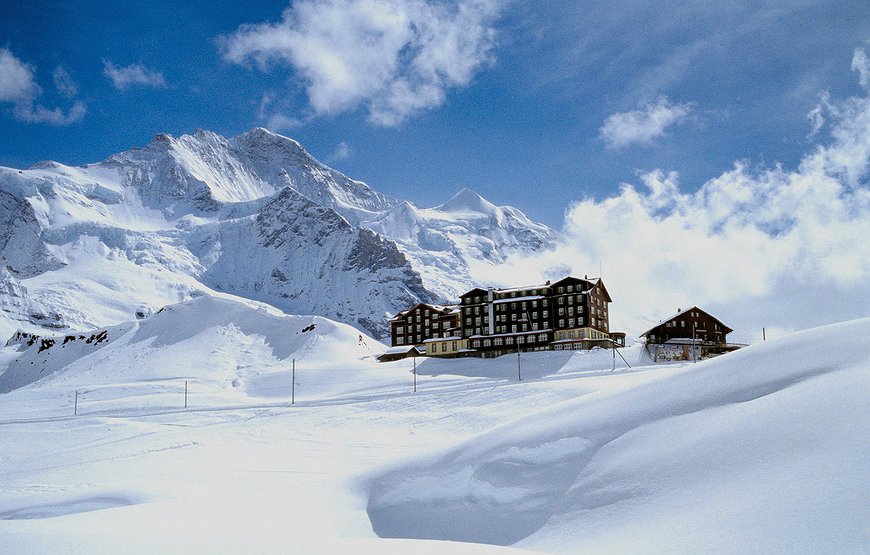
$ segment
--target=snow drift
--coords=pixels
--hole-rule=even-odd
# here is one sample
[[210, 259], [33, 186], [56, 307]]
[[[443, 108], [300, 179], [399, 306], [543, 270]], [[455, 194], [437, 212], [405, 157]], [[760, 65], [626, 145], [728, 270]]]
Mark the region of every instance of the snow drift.
[[866, 406], [866, 392], [870, 390], [870, 354], [858, 338], [870, 336], [870, 318], [803, 332], [695, 365], [689, 365], [674, 375], [623, 392], [594, 394], [538, 410], [467, 441], [439, 456], [398, 467], [372, 481], [367, 510], [375, 530], [381, 537], [426, 538], [520, 546], [560, 553], [594, 552], [856, 552], [870, 546], [870, 506], [865, 502], [870, 494], [870, 413]]

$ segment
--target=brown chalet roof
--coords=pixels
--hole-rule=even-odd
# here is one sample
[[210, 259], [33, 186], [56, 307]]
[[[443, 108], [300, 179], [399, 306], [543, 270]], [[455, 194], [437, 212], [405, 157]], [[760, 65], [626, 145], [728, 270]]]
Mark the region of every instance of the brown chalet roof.
[[612, 302], [612, 299], [603, 282], [603, 281], [600, 277], [588, 278], [589, 277], [579, 278], [571, 276], [568, 276], [552, 284], [551, 287], [556, 287], [563, 284], [572, 283], [572, 284], [581, 283], [588, 284], [588, 288], [583, 291], [585, 292], [599, 284], [608, 302]]
[[425, 309], [429, 309], [435, 312], [440, 313], [443, 315], [455, 312], [456, 307], [453, 305], [446, 306], [436, 305], [420, 302], [405, 310], [397, 313], [390, 321], [394, 321], [405, 316], [416, 309], [421, 307]]
[[671, 317], [661, 321], [656, 325], [641, 334], [641, 337], [647, 336], [651, 332], [667, 323], [675, 320], [679, 317], [694, 311], [701, 312], [718, 323], [722, 327], [725, 334], [731, 333], [733, 330], [722, 322], [722, 321], [696, 306], [694, 306], [688, 309], [679, 311]]

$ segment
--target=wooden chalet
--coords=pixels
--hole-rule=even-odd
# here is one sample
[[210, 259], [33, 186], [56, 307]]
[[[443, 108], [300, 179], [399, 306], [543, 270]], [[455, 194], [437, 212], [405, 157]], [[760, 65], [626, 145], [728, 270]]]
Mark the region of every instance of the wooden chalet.
[[663, 321], [659, 324], [643, 333], [640, 337], [646, 337], [648, 344], [660, 344], [677, 342], [694, 341], [705, 343], [722, 344], [727, 344], [727, 334], [734, 331], [719, 320], [696, 306], [684, 311], [680, 310], [673, 316]]

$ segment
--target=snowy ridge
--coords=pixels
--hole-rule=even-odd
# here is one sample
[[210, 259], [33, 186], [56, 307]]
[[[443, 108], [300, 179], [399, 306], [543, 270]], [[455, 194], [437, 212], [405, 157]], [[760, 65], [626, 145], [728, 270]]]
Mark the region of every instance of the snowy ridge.
[[10, 332], [19, 327], [36, 331], [47, 323], [56, 330], [83, 331], [127, 321], [142, 307], [149, 311], [218, 290], [265, 302], [294, 313], [315, 313], [354, 325], [380, 337], [388, 335], [387, 318], [417, 302], [448, 302], [471, 283], [468, 268], [470, 260], [499, 261], [512, 251], [541, 248], [551, 242], [551, 232], [510, 207], [495, 207], [467, 190], [445, 206], [425, 210], [388, 197], [319, 163], [294, 140], [258, 128], [230, 139], [204, 130], [177, 138], [159, 134], [148, 145], [111, 156], [104, 162], [74, 168], [47, 161], [24, 171], [0, 167], [0, 219], [6, 231], [0, 237], [0, 264], [9, 270], [0, 276], [3, 329]]
[[[262, 305], [225, 298], [204, 296], [187, 302], [164, 307], [146, 319], [80, 334], [48, 335], [17, 334], [6, 346], [16, 349], [0, 373], [0, 393], [7, 393], [39, 381], [39, 387], [49, 387], [55, 382], [92, 387], [127, 381], [150, 381], [182, 377], [210, 384], [217, 389], [229, 387], [256, 390], [261, 380], [268, 380], [269, 368], [279, 368], [283, 373], [290, 358], [304, 359], [313, 351], [334, 351], [338, 359], [354, 360], [372, 358], [386, 348], [374, 339], [362, 336], [352, 327], [315, 316], [288, 316]], [[207, 359], [216, 351], [202, 348], [209, 343], [224, 354], [236, 353], [228, 357], [234, 364], [210, 364]]]
[[454, 299], [474, 281], [468, 270], [472, 261], [481, 261], [496, 264], [503, 262], [510, 254], [518, 252], [536, 252], [547, 248], [553, 244], [555, 235], [549, 228], [531, 221], [520, 211], [512, 207], [497, 207], [466, 187], [445, 204], [430, 209], [418, 208], [407, 202], [403, 202], [375, 219], [362, 224], [386, 237], [393, 239], [408, 256], [415, 270], [419, 272], [428, 286], [443, 298]]

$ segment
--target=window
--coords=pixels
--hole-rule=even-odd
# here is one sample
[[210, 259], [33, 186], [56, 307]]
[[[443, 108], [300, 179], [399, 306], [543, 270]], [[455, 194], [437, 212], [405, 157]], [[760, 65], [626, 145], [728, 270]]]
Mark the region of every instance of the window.
[[564, 328], [564, 324], [565, 320], [563, 319], [559, 319], [558, 323], [558, 327], [560, 328]]
[[568, 287], [567, 285], [566, 291], [570, 293], [571, 292], [573, 292], [573, 285], [569, 285]]
[[532, 302], [532, 306], [533, 308], [537, 308], [538, 304], [538, 302], [537, 300], [533, 300]]
[[454, 341], [452, 343], [452, 350], [455, 351], [457, 350], [457, 343], [458, 342]]
[[574, 314], [574, 309], [573, 307], [569, 307], [568, 310], [568, 314], [569, 316], [573, 316]]
[[558, 315], [560, 316], [564, 316], [565, 314], [565, 309], [563, 308], [559, 308], [558, 311]]
[[528, 331], [528, 324], [524, 323], [522, 325], [522, 331]]
[[517, 331], [517, 325], [515, 324], [514, 323], [511, 327], [511, 331], [512, 333], [516, 333]]
[[481, 343], [480, 340], [476, 340], [472, 341], [472, 348], [479, 348]]
[[560, 287], [557, 288], [557, 293], [561, 294], [562, 293], [564, 292], [564, 288], [560, 286]]
[[569, 318], [568, 321], [568, 326], [573, 328], [575, 321], [573, 318]]
[[505, 343], [508, 345], [513, 345], [514, 341], [514, 338], [512, 337], [508, 337], [505, 339]]
[[487, 339], [485, 341], [484, 339], [483, 346], [486, 347], [490, 347], [491, 345], [491, 340]]
[[441, 351], [442, 353], [447, 351], [447, 344], [446, 342], [442, 342], [441, 345]]
[[510, 308], [513, 310], [515, 310], [517, 307], [517, 303], [515, 302], [511, 302], [510, 304]]
[[569, 305], [573, 305], [574, 301], [574, 297], [568, 297], [567, 300]]
[[495, 338], [494, 341], [494, 345], [499, 346], [501, 346], [503, 343], [503, 339], [501, 338]]
[[546, 334], [539, 334], [538, 337], [538, 341], [541, 342], [546, 342], [547, 338]]
[[416, 324], [416, 332], [418, 332], [418, 334], [421, 330], [421, 324], [417, 323], [419, 324]]
[[558, 303], [559, 305], [563, 305], [565, 300], [564, 297], [560, 297], [558, 300]]
[[548, 311], [546, 310], [545, 309], [542, 313], [542, 317], [545, 319], [548, 318]]
[[536, 312], [532, 312], [531, 316], [533, 320], [534, 319], [538, 319], [538, 313]]
[[525, 341], [524, 337], [522, 336], [518, 336], [516, 342], [519, 344], [523, 344]]
[[404, 332], [404, 326], [398, 326], [396, 329], [396, 333], [399, 334], [403, 334]]
[[397, 345], [403, 345], [405, 341], [404, 337], [398, 337], [396, 341]]

